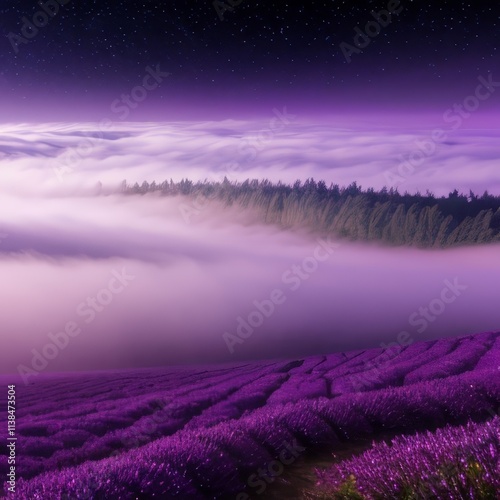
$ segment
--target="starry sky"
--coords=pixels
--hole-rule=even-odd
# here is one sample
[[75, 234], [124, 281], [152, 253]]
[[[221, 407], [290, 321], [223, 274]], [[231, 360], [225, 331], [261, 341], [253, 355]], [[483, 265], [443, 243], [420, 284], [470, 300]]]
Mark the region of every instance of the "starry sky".
[[[32, 0], [2, 0], [0, 11], [0, 29], [3, 35], [0, 47], [0, 121], [62, 119], [82, 120], [102, 117], [112, 102], [142, 83], [149, 66], [170, 74], [137, 106], [131, 107], [129, 120], [157, 120], [205, 118], [236, 118], [254, 115], [268, 115], [271, 108], [284, 106], [299, 113], [314, 116], [338, 112], [353, 113], [370, 110], [376, 113], [440, 112], [473, 92], [478, 76], [493, 73], [500, 65], [498, 42], [500, 7], [495, 2], [444, 0], [437, 2], [401, 0], [390, 23], [369, 39], [369, 44], [346, 59], [340, 44], [354, 45], [355, 27], [363, 31], [367, 23], [374, 20], [372, 13], [388, 8], [388, 1], [370, 0], [359, 2], [337, 0], [300, 2], [243, 0], [194, 0], [101, 2], [96, 0], [59, 0], [56, 14], [53, 0], [45, 7], [54, 13], [36, 18], [42, 7]], [[34, 32], [24, 28], [29, 38], [22, 34], [23, 25], [36, 21], [43, 25]]]

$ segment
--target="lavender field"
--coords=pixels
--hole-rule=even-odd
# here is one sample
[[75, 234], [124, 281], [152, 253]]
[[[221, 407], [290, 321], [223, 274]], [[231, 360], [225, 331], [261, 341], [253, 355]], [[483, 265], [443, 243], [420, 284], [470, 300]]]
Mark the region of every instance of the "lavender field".
[[[405, 347], [357, 351], [289, 360], [189, 368], [156, 369], [43, 376], [18, 391], [18, 481], [15, 499], [165, 498], [195, 499], [210, 498], [416, 498], [498, 498], [500, 444], [498, 411], [500, 403], [500, 331], [452, 339], [415, 343]], [[1, 472], [5, 475], [6, 459], [3, 455]]]

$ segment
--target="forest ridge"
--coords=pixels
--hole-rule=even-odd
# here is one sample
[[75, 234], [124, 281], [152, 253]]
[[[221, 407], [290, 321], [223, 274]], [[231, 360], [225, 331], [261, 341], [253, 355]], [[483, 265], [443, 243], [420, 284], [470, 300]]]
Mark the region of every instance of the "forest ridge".
[[121, 192], [128, 194], [144, 194], [156, 192], [166, 196], [184, 196], [192, 199], [192, 203], [183, 204], [180, 208], [187, 220], [210, 201], [215, 201], [227, 206], [237, 206], [254, 210], [261, 214], [264, 222], [287, 228], [306, 227], [318, 232], [332, 234], [352, 240], [371, 241], [381, 241], [395, 246], [405, 245], [419, 247], [445, 247], [496, 242], [500, 241], [500, 197], [492, 195], [486, 191], [480, 196], [471, 191], [466, 195], [455, 190], [446, 197], [435, 197], [429, 190], [425, 195], [408, 193], [400, 194], [397, 189], [383, 187], [379, 192], [369, 188], [364, 190], [354, 182], [346, 187], [309, 179], [304, 182], [297, 180], [294, 184], [274, 183], [268, 180], [247, 179], [243, 182], [231, 182], [225, 177], [223, 181], [217, 182], [208, 181], [196, 182], [189, 180], [156, 182], [128, 185], [126, 181], [122, 181]]

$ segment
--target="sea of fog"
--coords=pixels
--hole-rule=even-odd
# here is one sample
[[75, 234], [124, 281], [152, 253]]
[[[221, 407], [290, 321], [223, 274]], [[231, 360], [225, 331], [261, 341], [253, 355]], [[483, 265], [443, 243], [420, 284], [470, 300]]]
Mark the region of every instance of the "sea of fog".
[[500, 130], [465, 129], [465, 123], [456, 130], [452, 130], [457, 124], [438, 123], [425, 129], [370, 127], [342, 128], [304, 123], [286, 110], [275, 110], [267, 120], [249, 122], [229, 120], [216, 122], [138, 123], [111, 122], [105, 119], [97, 123], [75, 124], [0, 125], [0, 192], [37, 193], [61, 193], [93, 187], [99, 181], [105, 186], [114, 186], [126, 179], [129, 183], [183, 178], [221, 180], [226, 176], [230, 180], [244, 180], [248, 178], [267, 178], [273, 181], [291, 182], [312, 177], [343, 185], [356, 181], [365, 188], [399, 187], [400, 192], [431, 191], [438, 195], [446, 195], [455, 188], [468, 194], [469, 189], [481, 194], [486, 190], [494, 194], [500, 194]]
[[[312, 177], [345, 185], [355, 180], [364, 187], [385, 185], [385, 171], [397, 164], [397, 157], [408, 153], [425, 134], [400, 131], [352, 131], [292, 123], [264, 135], [266, 123], [227, 123], [123, 124], [107, 127], [95, 125], [2, 125], [0, 129], [0, 252], [0, 329], [3, 348], [0, 352], [0, 366], [3, 372], [16, 371], [20, 364], [30, 367], [34, 357], [43, 352], [45, 371], [98, 369], [293, 356], [375, 346], [402, 338], [412, 341], [500, 329], [498, 286], [500, 266], [499, 245], [448, 250], [416, 250], [334, 241], [301, 231], [286, 231], [258, 224], [252, 215], [208, 206], [188, 224], [179, 210], [185, 200], [155, 196], [125, 196], [108, 193], [123, 180], [137, 182], [180, 178], [242, 180], [248, 177], [287, 181]], [[458, 131], [405, 180], [401, 189], [446, 193], [452, 189], [499, 192], [500, 142], [493, 131]]]

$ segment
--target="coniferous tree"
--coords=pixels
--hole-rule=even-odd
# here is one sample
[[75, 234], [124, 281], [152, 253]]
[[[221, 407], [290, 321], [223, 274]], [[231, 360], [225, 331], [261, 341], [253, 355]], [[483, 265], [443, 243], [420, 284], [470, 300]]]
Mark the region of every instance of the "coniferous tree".
[[159, 192], [164, 196], [184, 196], [216, 202], [228, 207], [232, 206], [251, 210], [262, 217], [263, 221], [289, 228], [306, 226], [315, 231], [357, 240], [380, 240], [393, 245], [411, 245], [419, 247], [442, 247], [458, 245], [496, 242], [500, 241], [500, 198], [485, 192], [480, 198], [471, 190], [467, 196], [454, 190], [446, 197], [437, 198], [427, 190], [425, 196], [406, 192], [402, 195], [395, 189], [384, 188], [378, 192], [371, 188], [365, 191], [355, 182], [342, 188], [335, 184], [328, 186], [322, 181], [317, 182], [311, 178], [302, 183], [297, 181], [291, 185], [280, 182], [274, 184], [268, 180], [248, 179], [241, 183], [232, 182], [226, 176], [222, 181], [212, 182], [207, 180], [194, 182], [184, 178], [180, 182], [166, 181], [127, 185], [126, 180], [121, 183], [119, 191], [126, 194], [144, 194]]

